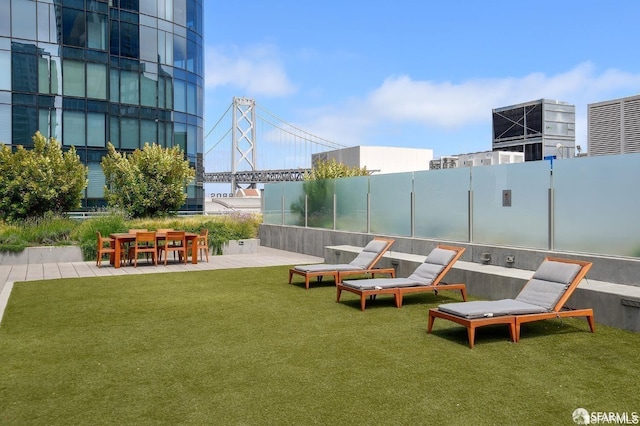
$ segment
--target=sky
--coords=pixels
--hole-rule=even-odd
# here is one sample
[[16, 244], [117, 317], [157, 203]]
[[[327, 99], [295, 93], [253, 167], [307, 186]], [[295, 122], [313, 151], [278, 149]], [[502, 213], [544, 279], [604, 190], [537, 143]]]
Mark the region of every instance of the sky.
[[[343, 145], [389, 146], [433, 149], [434, 157], [491, 150], [491, 109], [544, 98], [567, 102], [576, 106], [576, 144], [587, 150], [587, 104], [640, 94], [640, 33], [637, 22], [640, 15], [640, 0], [601, 1], [590, 0], [538, 1], [331, 0], [317, 1], [283, 0], [246, 0], [239, 2], [207, 0], [204, 5], [205, 41], [205, 135], [231, 105], [234, 96], [253, 98], [261, 107], [309, 133]], [[205, 139], [205, 152], [213, 142]]]

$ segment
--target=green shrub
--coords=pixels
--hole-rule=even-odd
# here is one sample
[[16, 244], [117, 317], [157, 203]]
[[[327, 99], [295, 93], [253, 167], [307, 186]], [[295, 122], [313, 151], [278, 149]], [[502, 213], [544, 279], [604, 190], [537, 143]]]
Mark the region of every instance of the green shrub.
[[230, 240], [256, 238], [261, 220], [261, 216], [252, 214], [237, 214], [216, 217], [204, 216], [138, 219], [129, 219], [126, 213], [121, 211], [111, 211], [107, 214], [91, 218], [81, 222], [61, 216], [47, 215], [43, 218], [27, 220], [19, 224], [8, 224], [0, 223], [0, 252], [19, 252], [30, 246], [47, 245], [65, 245], [76, 244], [80, 247], [85, 260], [94, 259], [97, 253], [97, 239], [96, 232], [100, 232], [104, 237], [113, 233], [126, 232], [130, 229], [141, 228], [152, 230], [168, 228], [198, 233], [205, 228], [209, 230], [209, 246], [214, 254], [221, 254], [223, 245]]
[[14, 234], [2, 233], [0, 236], [0, 252], [10, 252], [14, 253], [23, 251], [29, 245], [27, 241], [23, 239], [20, 235]]
[[126, 222], [126, 217], [124, 213], [115, 211], [106, 215], [93, 218], [84, 221], [79, 224], [73, 232], [73, 238], [78, 242], [85, 260], [95, 259], [97, 252], [97, 237], [96, 232], [100, 232], [103, 236], [107, 236], [113, 233], [126, 232], [128, 229]]
[[40, 218], [34, 218], [10, 225], [5, 225], [0, 228], [0, 252], [19, 252], [30, 246], [53, 245], [66, 245], [75, 244], [70, 235], [73, 229], [77, 226], [77, 222], [61, 216], [48, 213]]
[[179, 145], [169, 148], [164, 148], [157, 144], [145, 143], [143, 150], [137, 149], [131, 154], [118, 152], [110, 142], [108, 148], [108, 155], [104, 156], [101, 163], [105, 176], [105, 198], [110, 206], [124, 209], [133, 217], [165, 216], [176, 211], [184, 204], [187, 195], [185, 189], [195, 176], [195, 170], [190, 167], [189, 163]]
[[59, 213], [79, 208], [83, 190], [87, 185], [87, 167], [83, 165], [73, 146], [63, 152], [60, 143], [53, 138], [48, 139], [38, 132], [33, 137], [33, 149], [27, 149], [19, 145], [16, 150], [12, 150], [9, 146], [0, 144], [0, 217], [12, 221], [18, 221], [28, 217], [41, 217], [50, 211]]
[[58, 215], [47, 213], [44, 217], [27, 219], [20, 224], [22, 237], [32, 245], [67, 245], [75, 243], [71, 238], [71, 234], [74, 228], [77, 227], [77, 222], [71, 219]]

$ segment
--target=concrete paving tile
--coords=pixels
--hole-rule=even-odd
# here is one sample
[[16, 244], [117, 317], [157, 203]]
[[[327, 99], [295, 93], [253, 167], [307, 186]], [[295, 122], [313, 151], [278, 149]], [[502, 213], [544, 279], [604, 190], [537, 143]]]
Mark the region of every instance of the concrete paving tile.
[[43, 278], [46, 279], [58, 279], [62, 278], [62, 276], [60, 270], [58, 266], [58, 263], [47, 263], [43, 264]]
[[31, 281], [44, 279], [44, 269], [42, 264], [28, 264], [27, 267], [26, 280]]

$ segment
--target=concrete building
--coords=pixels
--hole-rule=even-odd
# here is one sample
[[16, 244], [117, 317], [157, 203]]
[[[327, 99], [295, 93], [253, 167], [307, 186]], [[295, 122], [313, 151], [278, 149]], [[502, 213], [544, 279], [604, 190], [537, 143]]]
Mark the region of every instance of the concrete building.
[[459, 167], [469, 167], [485, 165], [524, 163], [524, 153], [519, 152], [499, 151], [486, 151], [482, 152], [463, 154], [456, 156], [447, 156], [434, 160], [430, 161], [430, 170], [454, 168]]
[[525, 161], [543, 160], [546, 156], [555, 156], [559, 158], [570, 158], [575, 156], [575, 106], [567, 103], [554, 100], [542, 99], [534, 101], [498, 108], [492, 110], [493, 132], [492, 150], [497, 151], [512, 151], [524, 153]]
[[595, 103], [588, 105], [588, 156], [631, 153], [640, 152], [640, 95], [628, 97]]
[[449, 169], [458, 167], [458, 156], [443, 156], [439, 158], [429, 161], [429, 170]]
[[319, 160], [328, 160], [333, 159], [346, 165], [352, 167], [365, 167], [371, 172], [378, 174], [394, 173], [424, 170], [429, 170], [429, 163], [433, 158], [433, 150], [429, 149], [390, 147], [370, 146], [356, 146], [314, 154], [312, 156], [312, 164]]
[[522, 163], [524, 162], [524, 153], [520, 152], [496, 151], [489, 151], [485, 152], [481, 152], [458, 155], [458, 167], [469, 167], [487, 165]]
[[203, 45], [203, 0], [124, 1], [120, 0], [51, 1], [1, 0], [0, 5], [0, 106], [0, 142], [15, 148], [19, 145], [29, 148], [32, 144], [32, 137], [38, 129], [45, 137], [54, 137], [65, 147], [75, 146], [80, 158], [89, 168], [89, 184], [84, 195], [83, 208], [103, 206], [104, 178], [100, 164], [109, 140], [118, 150], [129, 152], [144, 146], [145, 142], [155, 142], [165, 147], [180, 145], [197, 174], [196, 183], [187, 188], [188, 197], [185, 208], [189, 210], [202, 210], [204, 199], [202, 186], [204, 62]]

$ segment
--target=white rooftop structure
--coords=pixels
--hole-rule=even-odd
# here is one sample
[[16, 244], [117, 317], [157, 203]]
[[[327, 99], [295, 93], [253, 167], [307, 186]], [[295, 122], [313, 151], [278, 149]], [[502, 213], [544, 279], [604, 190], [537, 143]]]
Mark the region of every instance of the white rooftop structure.
[[484, 152], [480, 152], [458, 155], [457, 167], [469, 167], [485, 165], [523, 163], [525, 160], [525, 154], [521, 152], [499, 151], [488, 151]]
[[254, 189], [238, 189], [235, 194], [219, 193], [212, 193], [210, 199], [205, 199], [205, 214], [227, 214], [236, 212], [253, 213], [260, 213], [262, 205], [261, 194], [260, 190]]
[[433, 150], [429, 149], [393, 147], [369, 146], [356, 146], [314, 154], [312, 156], [312, 164], [319, 160], [328, 160], [333, 159], [350, 167], [366, 167], [369, 171], [378, 174], [405, 172], [424, 170], [429, 170], [429, 163], [433, 158]]
[[588, 106], [588, 156], [633, 153], [640, 152], [640, 95], [633, 96], [590, 104]]

